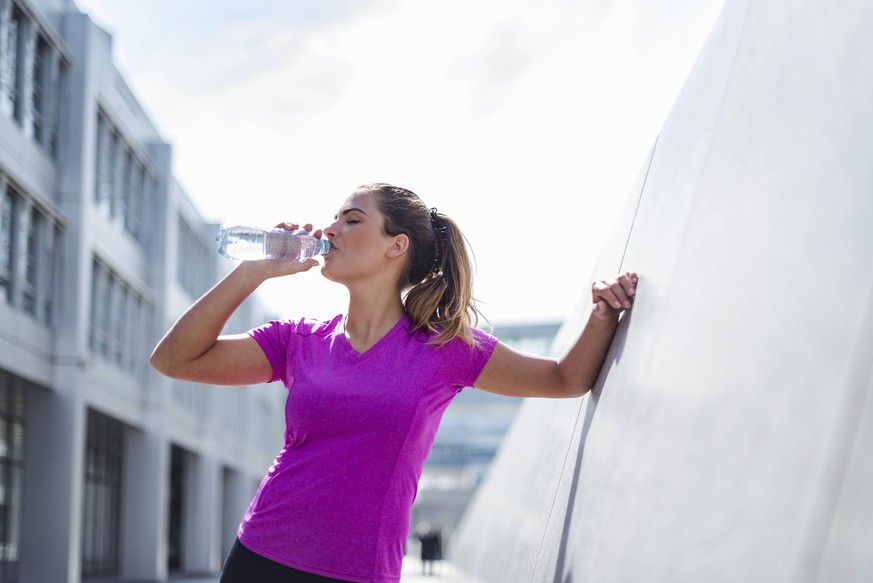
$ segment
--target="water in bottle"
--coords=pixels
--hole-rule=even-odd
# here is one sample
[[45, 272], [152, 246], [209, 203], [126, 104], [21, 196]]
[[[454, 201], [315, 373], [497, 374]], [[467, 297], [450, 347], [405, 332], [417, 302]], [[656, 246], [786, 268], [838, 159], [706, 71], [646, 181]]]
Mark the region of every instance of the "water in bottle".
[[231, 259], [244, 260], [277, 259], [301, 263], [312, 257], [328, 253], [333, 245], [327, 240], [314, 237], [305, 232], [293, 232], [282, 229], [271, 230], [244, 226], [235, 226], [231, 227], [221, 227], [217, 240], [219, 245], [219, 254]]

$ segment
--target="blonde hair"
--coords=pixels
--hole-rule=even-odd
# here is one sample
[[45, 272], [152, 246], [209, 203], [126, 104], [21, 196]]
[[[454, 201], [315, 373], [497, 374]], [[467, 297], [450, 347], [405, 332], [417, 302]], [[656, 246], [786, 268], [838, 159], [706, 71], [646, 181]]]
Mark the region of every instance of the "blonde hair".
[[455, 221], [434, 209], [429, 209], [416, 194], [406, 189], [383, 183], [369, 183], [357, 188], [376, 195], [376, 203], [384, 218], [384, 229], [389, 236], [405, 234], [410, 241], [406, 264], [399, 283], [400, 291], [405, 293], [403, 300], [405, 312], [413, 323], [413, 329], [436, 333], [431, 343], [441, 346], [457, 337], [472, 345], [477, 342], [470, 329], [478, 325], [480, 313], [472, 295], [473, 268], [466, 239]]

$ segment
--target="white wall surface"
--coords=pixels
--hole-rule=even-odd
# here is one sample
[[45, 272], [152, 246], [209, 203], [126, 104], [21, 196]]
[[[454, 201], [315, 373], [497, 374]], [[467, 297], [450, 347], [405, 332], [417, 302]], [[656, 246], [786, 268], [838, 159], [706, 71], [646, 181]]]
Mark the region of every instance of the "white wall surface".
[[[642, 275], [634, 308], [624, 317], [595, 392], [578, 400], [531, 400], [525, 404], [491, 473], [468, 512], [451, 549], [451, 558], [473, 581], [661, 581], [868, 581], [873, 579], [873, 458], [868, 452], [873, 434], [873, 163], [873, 4], [865, 0], [729, 0], [647, 160], [614, 238], [606, 245], [596, 276], [633, 268]], [[560, 353], [580, 330], [587, 313], [586, 297], [557, 340]]]

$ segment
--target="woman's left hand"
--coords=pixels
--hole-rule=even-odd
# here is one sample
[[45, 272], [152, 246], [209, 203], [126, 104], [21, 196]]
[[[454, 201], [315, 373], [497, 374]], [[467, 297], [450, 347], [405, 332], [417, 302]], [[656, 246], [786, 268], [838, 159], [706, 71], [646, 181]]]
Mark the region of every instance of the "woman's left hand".
[[623, 310], [628, 309], [632, 306], [638, 281], [638, 274], [629, 271], [615, 277], [597, 281], [592, 284], [593, 315], [601, 319], [612, 319], [618, 317]]

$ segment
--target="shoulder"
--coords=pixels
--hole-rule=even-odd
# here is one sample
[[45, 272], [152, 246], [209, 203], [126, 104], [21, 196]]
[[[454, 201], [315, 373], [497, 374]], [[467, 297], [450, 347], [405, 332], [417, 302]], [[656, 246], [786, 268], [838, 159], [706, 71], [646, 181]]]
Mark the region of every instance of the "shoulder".
[[344, 317], [341, 313], [328, 320], [324, 320], [305, 318], [295, 321], [294, 325], [296, 333], [303, 335], [307, 335], [326, 336], [334, 334], [341, 326]]
[[498, 341], [493, 335], [479, 329], [470, 327], [472, 342], [460, 337], [455, 337], [436, 349], [441, 354], [445, 368], [458, 391], [465, 386], [471, 386], [493, 354]]
[[473, 327], [468, 327], [468, 331], [470, 335], [469, 339], [464, 338], [459, 336], [451, 339], [442, 346], [445, 348], [449, 348], [456, 351], [467, 352], [484, 352], [491, 353], [498, 342], [498, 339], [488, 332], [479, 328]]
[[453, 338], [444, 344], [435, 348], [447, 359], [467, 361], [471, 360], [488, 359], [494, 351], [495, 347], [498, 343], [498, 339], [486, 331], [472, 327], [469, 330], [472, 336], [471, 341], [461, 337]]
[[481, 347], [486, 346], [493, 350], [493, 347], [498, 343], [498, 339], [490, 333], [478, 328], [471, 327], [470, 330], [473, 336], [475, 343]]
[[332, 335], [337, 329], [342, 320], [342, 315], [338, 315], [328, 320], [322, 320], [307, 318], [272, 320], [258, 327], [248, 331], [248, 334], [262, 345], [267, 341], [271, 340], [286, 343], [295, 337], [322, 336]]

